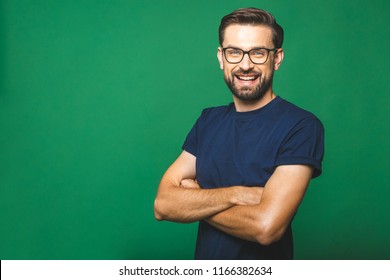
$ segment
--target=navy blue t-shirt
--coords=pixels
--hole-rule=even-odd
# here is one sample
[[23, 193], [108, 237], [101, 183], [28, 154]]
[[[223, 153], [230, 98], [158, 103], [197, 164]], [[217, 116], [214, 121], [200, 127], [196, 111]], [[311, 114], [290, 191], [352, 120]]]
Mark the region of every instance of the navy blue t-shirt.
[[[273, 173], [277, 166], [297, 164], [309, 165], [314, 168], [313, 178], [321, 175], [321, 163], [324, 151], [324, 130], [322, 124], [313, 114], [298, 107], [277, 96], [276, 98], [262, 108], [247, 112], [237, 112], [233, 103], [227, 106], [205, 109], [189, 133], [183, 145], [183, 149], [196, 156], [196, 178], [201, 188], [217, 188], [241, 185], [246, 186], [264, 186]], [[287, 229], [283, 237], [278, 241], [268, 246], [240, 239], [225, 233], [204, 222], [200, 220], [195, 255], [195, 259], [293, 259], [293, 245], [291, 224]]]

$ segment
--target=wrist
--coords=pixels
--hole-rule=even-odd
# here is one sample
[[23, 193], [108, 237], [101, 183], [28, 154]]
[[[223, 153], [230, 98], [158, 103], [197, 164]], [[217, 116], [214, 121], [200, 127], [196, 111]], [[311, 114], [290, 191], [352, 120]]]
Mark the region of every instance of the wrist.
[[240, 186], [234, 186], [226, 189], [229, 191], [229, 202], [230, 202], [232, 206], [234, 206], [242, 204], [242, 199], [241, 199], [244, 188]]

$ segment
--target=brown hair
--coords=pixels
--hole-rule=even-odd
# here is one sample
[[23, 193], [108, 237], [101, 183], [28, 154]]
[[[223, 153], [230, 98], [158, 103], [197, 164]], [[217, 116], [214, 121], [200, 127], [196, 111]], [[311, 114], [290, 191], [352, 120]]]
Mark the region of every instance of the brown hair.
[[223, 42], [224, 38], [225, 29], [230, 25], [234, 24], [243, 25], [262, 25], [270, 27], [272, 29], [273, 37], [273, 42], [276, 48], [282, 47], [284, 37], [284, 33], [283, 29], [276, 21], [272, 14], [264, 10], [259, 9], [255, 8], [242, 8], [237, 10], [236, 10], [222, 18], [219, 28], [219, 42], [221, 46]]

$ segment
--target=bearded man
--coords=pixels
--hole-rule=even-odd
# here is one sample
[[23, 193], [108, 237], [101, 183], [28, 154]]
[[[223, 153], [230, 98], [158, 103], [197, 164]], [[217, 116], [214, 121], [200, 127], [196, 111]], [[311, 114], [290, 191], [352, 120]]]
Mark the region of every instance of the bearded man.
[[293, 244], [291, 222], [302, 200], [311, 179], [321, 175], [324, 149], [324, 130], [322, 124], [315, 115], [292, 104], [277, 95], [272, 88], [274, 71], [278, 70], [284, 58], [283, 43], [284, 31], [269, 12], [254, 8], [247, 8], [237, 10], [223, 17], [219, 29], [219, 46], [217, 56], [226, 84], [232, 93], [233, 101], [230, 105], [205, 109], [189, 133], [183, 145], [183, 151], [162, 177], [154, 204], [155, 219], [184, 223], [199, 221], [195, 259], [293, 259]]

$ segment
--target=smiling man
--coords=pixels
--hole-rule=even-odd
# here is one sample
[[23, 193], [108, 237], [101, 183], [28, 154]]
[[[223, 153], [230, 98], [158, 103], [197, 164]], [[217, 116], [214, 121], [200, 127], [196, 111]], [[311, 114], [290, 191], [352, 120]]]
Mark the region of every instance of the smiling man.
[[274, 71], [278, 70], [284, 58], [283, 45], [283, 29], [269, 12], [255, 8], [238, 9], [222, 18], [219, 30], [220, 46], [217, 53], [218, 60], [226, 83], [233, 95], [233, 104], [205, 109], [189, 133], [183, 145], [183, 152], [168, 169], [161, 180], [155, 201], [154, 210], [156, 219], [185, 223], [199, 221], [198, 234], [194, 259], [293, 259], [293, 244], [291, 222], [302, 200], [311, 179], [320, 175], [324, 148], [324, 132], [322, 124], [313, 114], [298, 107], [277, 96], [272, 87]]

